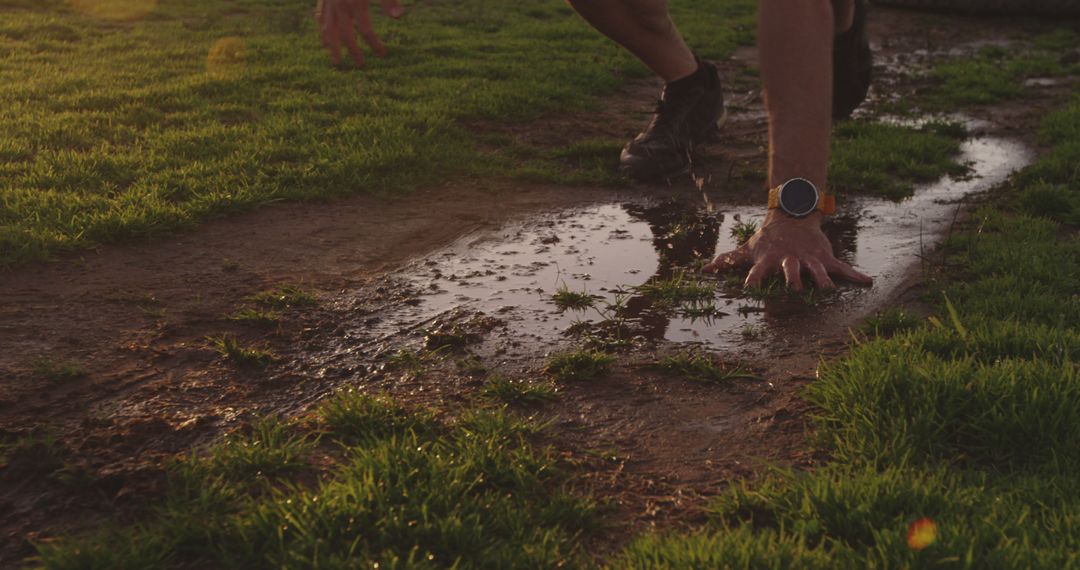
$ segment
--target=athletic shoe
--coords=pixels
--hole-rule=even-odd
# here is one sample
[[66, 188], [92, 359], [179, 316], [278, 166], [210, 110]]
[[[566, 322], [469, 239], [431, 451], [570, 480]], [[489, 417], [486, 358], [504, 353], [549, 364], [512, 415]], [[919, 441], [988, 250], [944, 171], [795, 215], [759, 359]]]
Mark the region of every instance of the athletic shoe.
[[665, 85], [650, 123], [636, 138], [625, 146], [620, 155], [619, 171], [639, 180], [652, 180], [668, 178], [689, 172], [693, 147], [706, 141], [717, 132], [725, 117], [725, 112], [719, 72], [715, 65], [699, 59], [699, 69], [690, 76]]

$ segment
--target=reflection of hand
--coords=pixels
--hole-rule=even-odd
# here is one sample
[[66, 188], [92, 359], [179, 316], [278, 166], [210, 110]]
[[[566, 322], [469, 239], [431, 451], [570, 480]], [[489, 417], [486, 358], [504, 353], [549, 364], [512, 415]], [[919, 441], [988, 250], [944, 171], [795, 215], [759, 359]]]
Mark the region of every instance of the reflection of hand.
[[[322, 43], [329, 52], [332, 63], [337, 66], [341, 61], [340, 49], [344, 43], [357, 67], [364, 67], [364, 55], [357, 43], [356, 36], [357, 29], [367, 44], [381, 57], [386, 55], [386, 49], [372, 25], [368, 0], [319, 0], [315, 12], [315, 17], [319, 25]], [[391, 17], [400, 18], [404, 12], [397, 0], [380, 0], [385, 13]]]
[[745, 287], [759, 287], [763, 279], [777, 270], [783, 271], [788, 287], [795, 292], [803, 289], [802, 272], [809, 273], [816, 285], [821, 288], [835, 287], [829, 274], [860, 284], [872, 285], [872, 279], [834, 257], [830, 243], [820, 228], [821, 214], [816, 212], [804, 218], [793, 218], [772, 209], [761, 227], [747, 243], [734, 250], [719, 255], [702, 270], [716, 272], [747, 266], [752, 266], [746, 278]]

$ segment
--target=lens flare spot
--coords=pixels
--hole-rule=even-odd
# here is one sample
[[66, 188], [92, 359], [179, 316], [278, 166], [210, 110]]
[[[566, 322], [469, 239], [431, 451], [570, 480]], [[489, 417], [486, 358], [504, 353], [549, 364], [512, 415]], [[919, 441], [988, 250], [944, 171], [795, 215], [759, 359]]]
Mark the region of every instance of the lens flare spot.
[[211, 48], [207, 57], [207, 69], [211, 74], [218, 75], [234, 74], [243, 68], [246, 48], [243, 40], [236, 37], [228, 37], [218, 40]]
[[157, 0], [70, 0], [71, 7], [76, 11], [95, 18], [111, 21], [132, 21], [142, 19], [153, 11], [157, 5]]
[[921, 550], [931, 545], [936, 541], [938, 532], [937, 525], [932, 519], [924, 517], [912, 522], [908, 529], [907, 540], [909, 547], [915, 550]]

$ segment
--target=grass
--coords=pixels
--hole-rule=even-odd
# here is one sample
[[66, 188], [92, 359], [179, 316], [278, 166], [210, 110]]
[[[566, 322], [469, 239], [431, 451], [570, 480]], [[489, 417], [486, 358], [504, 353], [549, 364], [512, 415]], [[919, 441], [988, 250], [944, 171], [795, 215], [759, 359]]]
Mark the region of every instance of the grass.
[[245, 308], [231, 314], [226, 317], [230, 320], [266, 325], [277, 324], [281, 321], [281, 316], [277, 311], [270, 309]]
[[911, 311], [903, 308], [891, 308], [877, 313], [864, 321], [859, 330], [867, 336], [876, 337], [890, 337], [901, 332], [917, 329], [923, 323], [924, 319]]
[[547, 383], [522, 380], [513, 380], [500, 375], [490, 375], [479, 393], [484, 398], [499, 401], [509, 404], [530, 405], [538, 404], [554, 400], [558, 397], [556, 386]]
[[[552, 111], [561, 114], [595, 110], [599, 96], [613, 92], [627, 78], [650, 74], [631, 56], [588, 26], [563, 3], [534, 1], [494, 6], [490, 0], [465, 0], [449, 4], [406, 2], [407, 17], [398, 22], [376, 17], [391, 56], [371, 59], [363, 73], [332, 69], [318, 40], [308, 0], [246, 0], [238, 5], [207, 0], [76, 2], [8, 0], [0, 30], [0, 51], [6, 62], [0, 76], [0, 264], [10, 264], [101, 243], [186, 229], [201, 221], [283, 200], [322, 200], [355, 193], [397, 193], [459, 177], [527, 177], [531, 168], [600, 182], [610, 179], [613, 141], [582, 140], [553, 151], [533, 152], [525, 161], [482, 147], [481, 136], [462, 125], [469, 120], [526, 121]], [[756, 3], [751, 0], [675, 1], [670, 4], [676, 22], [701, 57], [724, 58], [754, 39]], [[145, 6], [119, 19], [77, 7]]]
[[689, 305], [711, 302], [715, 296], [715, 285], [710, 281], [703, 279], [689, 271], [677, 270], [670, 278], [652, 280], [642, 285], [636, 287], [636, 291], [658, 302], [672, 306]]
[[561, 311], [571, 310], [578, 311], [583, 311], [594, 306], [597, 299], [594, 295], [589, 294], [584, 291], [580, 292], [570, 291], [567, 285], [563, 282], [552, 296], [552, 300]]
[[605, 375], [616, 358], [611, 355], [600, 351], [584, 350], [554, 355], [546, 362], [545, 371], [558, 381], [587, 381]]
[[684, 352], [664, 357], [657, 363], [660, 368], [692, 381], [707, 383], [725, 383], [736, 378], [759, 378], [743, 371], [739, 367], [729, 368], [717, 363], [703, 354], [688, 353]]
[[972, 57], [954, 59], [938, 64], [930, 71], [929, 76], [935, 85], [926, 97], [930, 107], [940, 109], [954, 109], [959, 106], [984, 105], [1024, 97], [1030, 92], [1024, 85], [1024, 79], [1036, 77], [1055, 77], [1080, 73], [1080, 65], [1062, 63], [1060, 54], [1080, 47], [1080, 38], [1073, 30], [1061, 29], [1055, 32], [1034, 37], [1031, 42], [1007, 47], [997, 46], [988, 46], [981, 49]]
[[[324, 459], [319, 476], [304, 483], [281, 482], [269, 487], [264, 479], [234, 476], [234, 460], [221, 458], [225, 448], [211, 448], [206, 455], [183, 460], [171, 468], [166, 496], [147, 519], [134, 526], [115, 525], [65, 540], [38, 544], [39, 564], [48, 568], [243, 567], [317, 568], [525, 568], [580, 567], [587, 559], [577, 539], [593, 528], [594, 505], [568, 493], [555, 454], [527, 443], [528, 426], [499, 411], [476, 412], [448, 426], [423, 411], [415, 422], [392, 401], [344, 393], [317, 414], [328, 422], [324, 443], [337, 444], [337, 451]], [[263, 466], [299, 466], [297, 455], [283, 452]], [[235, 435], [240, 449], [261, 447], [253, 435]], [[291, 441], [287, 436], [261, 442], [279, 451]], [[374, 427], [356, 439], [355, 426]]]
[[278, 418], [268, 416], [256, 420], [243, 432], [228, 435], [210, 449], [205, 460], [207, 470], [233, 480], [247, 480], [253, 477], [276, 477], [295, 473], [307, 465], [306, 460], [316, 441], [307, 434], [294, 428]]
[[404, 370], [413, 375], [419, 375], [437, 359], [438, 352], [421, 352], [409, 349], [400, 349], [387, 357], [387, 364], [398, 369]]
[[233, 335], [225, 334], [216, 336], [208, 336], [206, 339], [211, 349], [232, 361], [242, 366], [262, 367], [272, 363], [277, 360], [276, 355], [268, 349], [254, 346], [246, 346]]
[[86, 375], [86, 372], [82, 365], [77, 362], [68, 360], [56, 360], [46, 357], [42, 357], [34, 360], [32, 364], [33, 373], [38, 376], [54, 381], [72, 380]]
[[[994, 195], [996, 201], [975, 211], [969, 224], [951, 236], [944, 252], [946, 271], [931, 282], [926, 301], [935, 314], [924, 320], [902, 310], [887, 311], [867, 323], [874, 336], [857, 342], [848, 356], [822, 366], [806, 395], [816, 407], [816, 447], [832, 459], [811, 472], [778, 471], [761, 481], [740, 483], [720, 495], [711, 507], [711, 523], [693, 534], [644, 534], [611, 564], [612, 568], [754, 567], [849, 568], [1073, 568], [1080, 563], [1073, 545], [1080, 541], [1080, 502], [1074, 490], [1080, 483], [1080, 425], [1074, 419], [1080, 415], [1080, 303], [1080, 245], [1075, 230], [1043, 215], [1045, 205], [1015, 199], [1041, 184], [1061, 184], [1070, 173], [1052, 170], [1059, 153], [1074, 140], [1061, 136], [1035, 164]], [[1075, 103], [1044, 118], [1043, 132], [1067, 133], [1080, 127]], [[931, 519], [939, 530], [930, 544], [911, 545], [906, 538], [912, 523]]]
[[346, 390], [338, 393], [324, 402], [320, 408], [318, 414], [321, 421], [337, 439], [349, 442], [373, 441], [396, 433], [413, 432], [430, 432], [434, 427], [435, 417], [429, 412], [414, 413], [385, 394], [370, 395], [354, 390]]
[[29, 434], [0, 439], [0, 469], [4, 469], [4, 473], [20, 472], [25, 475], [33, 476], [46, 475], [61, 467], [68, 452], [56, 438], [51, 433], [32, 433]]
[[758, 228], [757, 223], [752, 221], [747, 222], [737, 221], [732, 227], [730, 231], [731, 236], [736, 240], [737, 245], [745, 245], [756, 232]]
[[282, 309], [314, 306], [318, 304], [318, 299], [314, 294], [295, 285], [283, 284], [271, 289], [252, 295], [249, 299], [256, 304], [275, 309]]
[[955, 161], [960, 152], [960, 141], [945, 123], [932, 123], [922, 128], [916, 128], [861, 120], [843, 122], [834, 127], [828, 182], [830, 190], [837, 193], [853, 193], [877, 195], [897, 200], [911, 196], [916, 184], [932, 182], [945, 175], [959, 176], [968, 172], [968, 167]]

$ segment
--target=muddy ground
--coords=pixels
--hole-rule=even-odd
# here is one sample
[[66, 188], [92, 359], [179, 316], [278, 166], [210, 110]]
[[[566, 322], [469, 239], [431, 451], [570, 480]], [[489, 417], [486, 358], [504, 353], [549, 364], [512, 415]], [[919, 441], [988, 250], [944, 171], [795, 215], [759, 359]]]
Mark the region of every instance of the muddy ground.
[[[403, 399], [453, 410], [473, 405], [484, 373], [538, 379], [547, 355], [578, 343], [564, 333], [571, 323], [549, 301], [558, 284], [610, 296], [620, 282], [633, 286], [669, 274], [677, 262], [710, 255], [724, 244], [735, 213], [759, 210], [767, 126], [753, 75], [754, 51], [747, 48], [723, 64], [733, 115], [720, 140], [702, 150], [696, 178], [658, 186], [573, 188], [461, 179], [394, 198], [363, 196], [326, 203], [284, 204], [210, 223], [173, 238], [105, 247], [3, 271], [0, 287], [0, 437], [53, 434], [60, 452], [42, 465], [16, 459], [0, 473], [0, 567], [32, 554], [31, 542], [108, 518], [134, 519], [162, 487], [162, 463], [264, 413], [296, 414], [342, 385], [387, 391]], [[643, 527], [694, 524], [704, 500], [733, 479], [752, 477], [771, 464], [807, 468], [822, 460], [808, 450], [808, 405], [799, 398], [800, 388], [813, 379], [819, 362], [842, 354], [850, 341], [849, 328], [882, 307], [916, 300], [921, 270], [917, 255], [889, 253], [893, 244], [918, 239], [924, 255], [948, 228], [958, 195], [928, 198], [942, 216], [935, 223], [893, 223], [894, 234], [872, 231], [878, 220], [904, 216], [863, 201], [831, 229], [839, 254], [864, 266], [878, 263], [874, 290], [846, 289], [823, 302], [751, 302], [721, 282], [718, 300], [724, 316], [705, 322], [672, 317], [638, 299], [632, 349], [623, 351], [613, 373], [594, 382], [560, 384], [560, 400], [521, 411], [553, 424], [546, 437], [571, 462], [587, 465], [585, 482], [626, 520], [596, 547], [609, 549]], [[866, 114], [878, 103], [926, 88], [919, 72], [940, 57], [960, 57], [985, 43], [1052, 30], [1056, 23], [933, 16], [876, 8], [869, 19], [877, 59], [875, 87]], [[658, 84], [638, 81], [605, 102], [600, 113], [554, 117], [523, 125], [470, 125], [544, 146], [600, 137], [631, 138], [647, 119]], [[1038, 119], [1070, 87], [1050, 84], [1035, 99], [967, 113], [981, 140], [1007, 141], [984, 152], [999, 181], [1029, 153]], [[285, 282], [317, 293], [318, 306], [283, 309], [281, 323], [267, 326], [230, 320], [226, 316], [251, 305], [250, 296]], [[689, 347], [750, 374], [722, 385], [687, 381], [653, 367], [660, 357]], [[387, 357], [400, 349], [423, 350], [427, 335], [457, 326], [473, 335], [465, 349], [441, 351], [425, 371], [409, 371], [393, 365]], [[269, 347], [281, 358], [264, 369], [237, 367], [209, 348], [208, 336], [226, 334]], [[76, 377], [52, 378], [40, 371], [42, 361], [78, 363]], [[689, 220], [705, 230], [679, 239], [673, 228]], [[969, 190], [990, 189], [987, 179]]]

